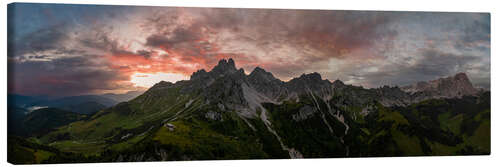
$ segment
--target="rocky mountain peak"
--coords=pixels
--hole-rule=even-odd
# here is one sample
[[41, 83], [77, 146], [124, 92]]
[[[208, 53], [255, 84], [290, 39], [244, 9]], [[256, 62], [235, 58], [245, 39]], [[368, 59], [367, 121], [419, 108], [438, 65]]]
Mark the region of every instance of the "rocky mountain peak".
[[234, 67], [235, 67], [235, 63], [233, 59], [231, 58], [229, 58], [227, 62], [228, 64]]
[[330, 81], [326, 80], [323, 80], [320, 74], [316, 72], [312, 73], [306, 74], [302, 74], [299, 78], [294, 78], [288, 82], [284, 83], [288, 91], [297, 93], [298, 94], [302, 94], [309, 93], [313, 92], [321, 96], [325, 96], [330, 93], [332, 85]]
[[222, 74], [231, 73], [237, 71], [236, 67], [235, 66], [234, 60], [231, 58], [227, 59], [229, 60], [224, 59], [220, 60], [217, 65], [213, 68], [211, 72], [219, 73]]
[[278, 97], [284, 93], [286, 91], [284, 87], [282, 87], [283, 83], [282, 81], [274, 77], [272, 73], [268, 72], [263, 69], [259, 67], [256, 67], [250, 74], [247, 78], [248, 78], [248, 81], [252, 87], [256, 89], [256, 91], [261, 93], [272, 99], [274, 99]]
[[434, 80], [426, 82], [419, 82], [415, 84], [403, 87], [401, 89], [406, 92], [414, 93], [418, 92], [422, 92], [433, 95], [433, 96], [453, 98], [451, 97], [461, 97], [465, 95], [473, 95], [477, 94], [478, 90], [474, 88], [472, 84], [465, 73], [457, 73], [456, 75], [444, 78], [441, 78]]
[[191, 78], [191, 80], [195, 80], [201, 78], [202, 78], [207, 75], [207, 72], [203, 69], [199, 70], [196, 70], [198, 71], [192, 73]]
[[263, 82], [278, 81], [279, 81], [278, 79], [274, 77], [272, 73], [268, 72], [263, 69], [259, 67], [257, 67], [250, 73], [249, 78], [252, 80], [263, 80]]
[[334, 87], [341, 87], [346, 85], [340, 80], [338, 79], [334, 81], [333, 84]]
[[291, 79], [293, 80], [309, 81], [307, 82], [311, 81], [313, 82], [315, 81], [319, 82], [322, 81], [322, 78], [320, 74], [316, 72], [312, 72], [314, 73], [304, 74], [303, 74], [298, 78]]
[[455, 80], [458, 81], [470, 83], [470, 82], [467, 75], [465, 74], [467, 73], [460, 72], [462, 73], [457, 73], [454, 77]]
[[253, 73], [267, 73], [267, 71], [266, 71], [260, 67], [258, 65], [257, 68], [256, 66], [252, 72]]
[[146, 92], [153, 92], [159, 90], [160, 90], [174, 86], [175, 86], [175, 84], [171, 82], [165, 81], [159, 81], [161, 82], [157, 83], [147, 90]]
[[245, 74], [244, 73], [243, 69], [237, 70], [235, 66], [234, 60], [230, 58], [231, 59], [225, 60], [227, 59], [221, 59], [218, 63], [212, 70], [208, 72], [203, 69], [197, 71], [192, 73], [190, 80], [196, 82], [197, 87], [201, 86], [204, 87], [212, 83], [216, 78], [224, 76], [235, 73], [236, 72]]

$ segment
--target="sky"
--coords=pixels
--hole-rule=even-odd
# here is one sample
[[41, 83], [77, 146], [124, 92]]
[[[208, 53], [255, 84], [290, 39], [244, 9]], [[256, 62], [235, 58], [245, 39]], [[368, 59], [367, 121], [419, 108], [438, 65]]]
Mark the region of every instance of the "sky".
[[389, 12], [365, 11], [254, 9], [118, 6], [43, 4], [18, 4], [8, 5], [8, 92], [17, 94], [62, 96], [107, 93], [122, 93], [135, 90], [144, 90], [162, 80], [172, 82], [189, 79], [191, 74], [199, 69], [211, 70], [221, 58], [233, 58], [238, 68], [243, 68], [247, 74], [258, 66], [268, 71], [281, 80], [287, 81], [304, 73], [319, 72], [325, 80], [341, 80], [345, 83], [371, 88], [383, 86], [402, 86], [465, 72], [476, 87], [490, 89], [490, 14], [484, 13]]

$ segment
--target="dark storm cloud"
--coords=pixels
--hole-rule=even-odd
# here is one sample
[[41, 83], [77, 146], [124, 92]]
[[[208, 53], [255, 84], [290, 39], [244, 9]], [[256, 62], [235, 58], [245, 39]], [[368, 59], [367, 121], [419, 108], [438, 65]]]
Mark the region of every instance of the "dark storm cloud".
[[91, 61], [98, 55], [83, 55], [79, 57], [70, 57], [57, 59], [47, 62], [45, 61], [16, 63], [15, 65], [11, 64], [10, 70], [9, 82], [17, 84], [13, 85], [9, 85], [9, 91], [13, 90], [17, 93], [24, 94], [52, 95], [61, 96], [87, 94], [97, 90], [113, 90], [127, 87], [132, 85], [122, 84], [118, 81], [128, 80], [128, 76], [119, 75], [118, 71], [114, 71], [109, 69], [103, 68], [104, 66], [98, 62]]
[[196, 40], [200, 39], [200, 32], [198, 32], [190, 30], [183, 28], [176, 28], [172, 33], [172, 37], [166, 37], [165, 35], [161, 35], [155, 34], [150, 36], [145, 40], [147, 40], [146, 44], [147, 46], [160, 47], [164, 47], [164, 49], [169, 49], [175, 45], [177, 44], [196, 41]]
[[[346, 69], [347, 76], [341, 76], [346, 79], [350, 78], [360, 80], [360, 82], [369, 87], [376, 87], [384, 85], [402, 86], [412, 84], [421, 81], [433, 80], [442, 77], [452, 76], [460, 72], [465, 72], [465, 70], [473, 68], [474, 63], [480, 63], [480, 57], [469, 55], [459, 55], [443, 52], [435, 48], [422, 49], [417, 57], [421, 57], [413, 64], [393, 64], [382, 67], [378, 72], [361, 72], [354, 69]], [[484, 87], [484, 81], [474, 81]], [[483, 70], [489, 70], [488, 68]]]
[[30, 53], [56, 49], [61, 47], [63, 41], [69, 39], [66, 30], [66, 24], [59, 24], [55, 25], [41, 29], [25, 35], [21, 38], [17, 40], [13, 39], [10, 42], [8, 56], [13, 57], [27, 53]]
[[131, 53], [120, 47], [119, 41], [110, 37], [110, 32], [103, 27], [97, 27], [93, 29], [93, 31], [88, 34], [78, 36], [78, 39], [80, 43], [84, 46], [102, 51], [120, 54], [126, 54]]
[[[96, 29], [90, 35], [81, 33], [71, 36], [66, 27], [55, 26], [36, 31], [27, 35], [16, 43], [16, 48], [22, 49], [22, 52], [15, 52], [11, 55], [17, 58], [9, 61], [9, 92], [14, 92], [22, 94], [39, 94], [59, 96], [78, 95], [92, 93], [99, 93], [102, 91], [110, 91], [122, 89], [129, 89], [134, 86], [130, 83], [123, 83], [130, 79], [129, 76], [121, 74], [119, 69], [108, 68], [111, 66], [105, 58], [107, 53], [118, 54], [135, 54], [120, 47], [119, 42], [109, 37], [108, 33], [100, 29]], [[67, 44], [71, 42], [75, 43], [77, 47], [69, 47]], [[147, 57], [149, 54], [141, 50], [140, 55]], [[97, 50], [98, 54], [93, 51], [87, 49]]]
[[421, 54], [422, 59], [418, 61], [415, 65], [411, 66], [408, 70], [416, 74], [431, 76], [443, 76], [452, 75], [461, 71], [457, 70], [466, 69], [468, 64], [479, 59], [477, 57], [468, 55], [456, 55], [448, 53], [443, 53], [442, 51], [434, 49], [424, 49]]

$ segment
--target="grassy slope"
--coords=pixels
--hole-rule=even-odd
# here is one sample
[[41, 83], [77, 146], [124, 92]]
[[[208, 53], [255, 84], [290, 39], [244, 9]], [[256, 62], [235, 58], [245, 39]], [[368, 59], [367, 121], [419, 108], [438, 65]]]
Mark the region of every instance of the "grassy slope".
[[[93, 115], [91, 119], [74, 122], [67, 126], [61, 128], [56, 131], [42, 137], [41, 139], [42, 143], [51, 145], [55, 147], [68, 151], [83, 152], [87, 154], [97, 154], [105, 148], [116, 143], [122, 145], [125, 143], [115, 141], [128, 133], [136, 134], [147, 130], [153, 124], [159, 124], [163, 119], [168, 118], [174, 115], [179, 111], [184, 110], [190, 110], [183, 105], [189, 100], [189, 96], [178, 96], [179, 88], [169, 88], [169, 96], [164, 96], [151, 100], [151, 96], [143, 95], [129, 102], [120, 103], [114, 107], [99, 112]], [[136, 139], [132, 141], [127, 141], [128, 144], [133, 144], [139, 140]], [[112, 148], [120, 149], [119, 146], [112, 146]], [[70, 136], [60, 140], [61, 136]]]
[[[143, 95], [127, 103], [122, 103], [110, 109], [101, 111], [93, 115], [91, 119], [75, 122], [45, 136], [39, 139], [40, 143], [46, 144], [64, 151], [84, 154], [89, 157], [102, 155], [104, 151], [121, 152], [129, 152], [136, 149], [136, 145], [143, 147], [158, 144], [168, 148], [176, 148], [177, 152], [186, 153], [196, 159], [227, 159], [286, 158], [287, 153], [281, 150], [278, 141], [265, 128], [262, 122], [255, 120], [249, 120], [255, 125], [259, 132], [255, 132], [249, 128], [247, 124], [232, 111], [223, 112], [223, 122], [204, 119], [204, 113], [210, 111], [218, 111], [217, 107], [204, 104], [204, 100], [190, 95], [182, 95], [178, 93], [181, 88], [169, 88], [159, 92], [163, 96], [151, 95]], [[179, 126], [174, 132], [168, 132], [162, 125], [163, 120], [168, 120]], [[122, 138], [128, 134], [132, 134], [130, 138]], [[192, 100], [191, 105], [186, 104]], [[170, 120], [175, 116], [176, 120]], [[139, 134], [146, 132], [143, 136]], [[180, 155], [180, 153], [172, 153]]]
[[[87, 158], [102, 161], [110, 161], [121, 155], [132, 155], [142, 152], [149, 156], [155, 157], [154, 148], [164, 148], [169, 156], [168, 160], [201, 159], [245, 159], [268, 158], [288, 158], [288, 153], [282, 150], [276, 138], [268, 132], [264, 124], [259, 119], [247, 119], [258, 131], [254, 131], [233, 111], [220, 111], [215, 105], [206, 105], [204, 99], [188, 95], [178, 95], [179, 88], [168, 88], [168, 93], [158, 97], [154, 95], [143, 95], [130, 102], [121, 104], [93, 115], [91, 119], [72, 123], [36, 140], [43, 143], [67, 152], [83, 153]], [[329, 104], [343, 114], [350, 128], [347, 135], [342, 135], [345, 129], [344, 125], [326, 111], [328, 106], [323, 102], [318, 102], [322, 112], [315, 113], [313, 117], [297, 123], [291, 118], [303, 105], [314, 105], [312, 99], [304, 98], [300, 103], [286, 102], [280, 105], [264, 104], [267, 109], [274, 128], [287, 146], [297, 149], [306, 157], [344, 157], [349, 149], [349, 156], [388, 156], [435, 155], [488, 154], [490, 145], [490, 125], [489, 94], [478, 103], [476, 98], [469, 97], [459, 100], [429, 100], [406, 107], [387, 108], [375, 103], [376, 110], [365, 117], [360, 115], [361, 107], [337, 106], [333, 103]], [[160, 122], [175, 115], [178, 119], [169, 121], [177, 127], [173, 132], [162, 126]], [[223, 121], [216, 121], [205, 118], [204, 114], [209, 111], [221, 113]], [[44, 159], [46, 152], [40, 152], [37, 157]], [[329, 131], [325, 121], [332, 127], [333, 133]], [[325, 114], [325, 120], [321, 119], [321, 113]], [[132, 137], [121, 139], [130, 133]], [[185, 105], [192, 99], [191, 105]], [[346, 142], [342, 145], [341, 138]]]

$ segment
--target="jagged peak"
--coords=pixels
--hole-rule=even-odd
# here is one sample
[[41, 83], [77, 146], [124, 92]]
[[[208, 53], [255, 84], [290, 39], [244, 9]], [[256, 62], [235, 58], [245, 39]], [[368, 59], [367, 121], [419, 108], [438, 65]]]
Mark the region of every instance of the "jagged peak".
[[173, 85], [173, 83], [168, 81], [159, 81], [161, 82], [154, 84], [157, 85]]
[[425, 83], [430, 84], [442, 84], [442, 82], [451, 82], [456, 84], [457, 83], [461, 83], [473, 86], [469, 79], [466, 73], [462, 72], [459, 72], [454, 75], [447, 77], [440, 78], [435, 80], [433, 80], [426, 82], [420, 83], [422, 82], [416, 83], [421, 85]]
[[196, 72], [193, 72], [190, 78], [191, 78], [191, 80], [199, 78], [207, 74], [206, 70], [204, 69], [199, 69], [201, 70], [197, 70]]
[[235, 63], [233, 59], [231, 58], [229, 58], [227, 62], [228, 64], [235, 67]]
[[259, 66], [255, 67], [254, 69], [250, 74], [250, 76], [260, 74], [271, 75], [272, 77], [272, 73], [268, 72], [264, 69], [259, 67]]
[[346, 85], [344, 83], [343, 81], [342, 83], [342, 81], [338, 79], [334, 81], [333, 84], [335, 87], [342, 86]]
[[151, 90], [162, 88], [166, 87], [170, 87], [174, 85], [174, 83], [166, 81], [161, 81], [155, 84], [149, 89], [148, 90], [148, 91]]
[[299, 85], [306, 85], [304, 84], [311, 85], [319, 85], [330, 84], [332, 83], [328, 80], [323, 80], [320, 74], [316, 72], [312, 72], [314, 73], [303, 74], [299, 77], [298, 78], [294, 78], [286, 83], [286, 84], [301, 87], [303, 87]]
[[280, 82], [282, 81], [274, 77], [274, 75], [270, 72], [268, 72], [262, 68], [261, 69], [258, 65], [257, 67], [255, 67], [253, 71], [249, 74], [249, 77], [252, 79], [263, 79], [268, 82], [271, 81], [280, 81]]
[[237, 70], [235, 64], [234, 60], [231, 58], [227, 59], [229, 60], [223, 59], [221, 59], [218, 63], [212, 70], [213, 71], [218, 72], [222, 72], [224, 73], [228, 71], [231, 72], [233, 72]]
[[220, 61], [219, 59], [218, 65], [227, 64], [227, 63], [226, 59], [221, 59]]
[[[314, 72], [312, 73], [305, 74], [304, 72], [299, 78], [296, 79], [302, 79], [312, 80], [316, 80], [320, 81], [322, 80], [322, 76], [318, 73], [316, 72]], [[295, 79], [297, 78], [293, 78]]]
[[193, 72], [191, 77], [195, 76], [196, 75], [207, 73], [205, 69], [199, 69], [201, 70], [197, 70], [196, 72]]
[[402, 87], [402, 90], [409, 92], [432, 92], [438, 95], [450, 97], [460, 97], [464, 95], [474, 95], [478, 92], [476, 88], [475, 89], [465, 73], [461, 72], [451, 76], [425, 82], [418, 82], [412, 85]]
[[455, 74], [454, 78], [457, 80], [469, 80], [469, 79], [466, 73], [462, 72]]
[[253, 71], [250, 73], [255, 73], [268, 72], [266, 70], [258, 66], [256, 67], [255, 67]]
[[197, 73], [202, 72], [200, 73], [205, 73], [207, 71], [205, 69], [201, 69], [199, 70], [198, 70], [194, 73]]
[[237, 70], [238, 73], [245, 74], [244, 71], [244, 70], [245, 69], [241, 68]]
[[229, 60], [223, 59], [219, 60], [217, 67], [218, 66], [222, 66], [220, 65], [224, 66], [235, 67], [235, 63], [233, 59], [231, 58], [227, 59]]

